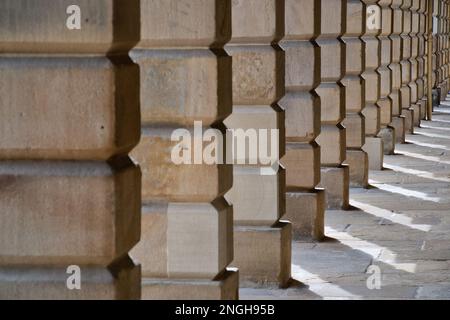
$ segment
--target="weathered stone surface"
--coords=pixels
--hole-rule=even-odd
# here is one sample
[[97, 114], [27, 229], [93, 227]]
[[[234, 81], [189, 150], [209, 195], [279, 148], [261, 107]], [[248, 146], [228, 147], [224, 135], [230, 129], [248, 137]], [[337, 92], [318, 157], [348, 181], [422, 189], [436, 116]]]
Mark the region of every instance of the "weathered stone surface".
[[363, 147], [363, 150], [368, 154], [369, 160], [369, 166], [370, 170], [382, 170], [383, 168], [383, 157], [384, 153], [383, 142], [381, 138], [375, 137], [367, 137], [366, 139], [366, 143]]
[[[113, 51], [128, 51], [139, 39], [139, 32], [136, 20], [139, 4], [138, 0], [125, 1], [117, 0], [112, 1], [104, 0], [93, 1], [85, 0], [62, 1], [44, 0], [37, 1], [29, 0], [5, 0], [0, 3], [0, 27], [2, 31], [0, 37], [0, 52], [31, 53], [105, 53]], [[73, 14], [73, 10], [67, 11], [71, 5], [77, 5], [81, 10], [80, 29], [72, 30], [67, 27], [67, 20]], [[161, 11], [157, 14], [161, 16]]]
[[161, 279], [152, 279], [148, 278], [143, 280], [142, 285], [142, 300], [184, 300], [187, 296], [191, 300], [237, 300], [239, 296], [238, 292], [239, 282], [239, 272], [235, 268], [230, 268], [216, 279], [212, 281], [199, 279], [177, 280], [169, 280], [161, 281]]
[[140, 196], [139, 169], [129, 161], [115, 166], [100, 162], [56, 162], [0, 161], [0, 183], [2, 190], [0, 197], [0, 209], [3, 213], [0, 218], [1, 226], [0, 262], [1, 266], [14, 265], [30, 266], [37, 265], [86, 264], [106, 266], [118, 257], [125, 254], [140, 240]]
[[5, 300], [19, 299], [22, 300], [137, 300], [141, 298], [140, 282], [141, 280], [140, 267], [135, 265], [133, 261], [127, 256], [108, 268], [89, 265], [80, 265], [82, 281], [80, 290], [69, 290], [67, 287], [67, 281], [70, 274], [67, 273], [67, 267], [31, 266], [5, 266], [0, 267], [0, 280], [2, 284], [0, 292], [0, 299]]
[[350, 186], [355, 187], [368, 187], [368, 176], [369, 162], [368, 155], [365, 151], [359, 150], [351, 150], [347, 149], [347, 158], [345, 163], [349, 165]]
[[12, 57], [8, 58], [2, 57], [0, 61], [0, 108], [1, 112], [0, 139], [0, 159], [17, 159], [106, 160], [116, 154], [126, 154], [139, 142], [138, 83], [138, 67], [130, 63], [116, 64], [105, 57], [88, 58], [80, 57], [31, 57], [27, 59]]
[[322, 240], [324, 237], [325, 191], [321, 189], [316, 189], [312, 192], [303, 192], [297, 191], [287, 192], [286, 214], [284, 218], [288, 219], [292, 224], [293, 239], [298, 240]]
[[239, 266], [240, 278], [241, 284], [251, 285], [258, 284], [277, 284], [281, 287], [287, 287], [291, 274], [291, 237], [292, 227], [290, 223], [281, 221], [272, 227], [235, 227], [235, 247], [240, 249], [235, 251], [235, 259], [231, 265]]
[[282, 161], [283, 164], [286, 169], [286, 184], [288, 188], [292, 187], [297, 188], [310, 189], [314, 189], [316, 185], [320, 182], [320, 147], [316, 144], [289, 144], [286, 150], [286, 154]]
[[284, 196], [286, 181], [286, 173], [284, 169], [280, 169], [278, 172], [272, 171], [271, 174], [262, 174], [261, 168], [255, 167], [246, 167], [234, 166], [234, 186], [226, 195], [227, 200], [233, 204], [234, 212], [234, 221], [240, 225], [271, 225], [283, 215], [285, 210], [285, 194]]
[[322, 167], [321, 172], [322, 178], [321, 182], [319, 186], [325, 189], [326, 193], [326, 208], [331, 209], [344, 209], [348, 208], [349, 202], [349, 167], [344, 165], [340, 167]]

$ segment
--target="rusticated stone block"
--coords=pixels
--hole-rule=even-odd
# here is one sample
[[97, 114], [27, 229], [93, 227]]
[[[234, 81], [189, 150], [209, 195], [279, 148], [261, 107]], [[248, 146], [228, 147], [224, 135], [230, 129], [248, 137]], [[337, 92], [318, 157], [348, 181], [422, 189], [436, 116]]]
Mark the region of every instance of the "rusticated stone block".
[[45, 266], [5, 266], [0, 267], [0, 280], [1, 284], [0, 299], [16, 300], [138, 300], [141, 296], [140, 283], [141, 279], [140, 268], [127, 255], [107, 268], [89, 265], [80, 265], [81, 285], [81, 290], [69, 290], [67, 286], [67, 281], [70, 276], [67, 272], [67, 266], [62, 267], [58, 266], [51, 267]]
[[337, 124], [341, 122], [345, 117], [345, 93], [343, 89], [340, 84], [329, 82], [331, 83], [321, 83], [319, 87], [315, 90], [320, 97], [321, 105], [321, 116], [322, 124]]
[[347, 148], [360, 148], [364, 145], [365, 141], [365, 117], [361, 114], [356, 114], [347, 114], [347, 116], [343, 122], [343, 124], [346, 128], [346, 142]]
[[366, 135], [377, 135], [380, 129], [381, 124], [380, 121], [380, 108], [376, 105], [370, 104], [372, 105], [366, 105], [366, 107], [362, 112], [366, 120], [365, 126], [366, 130]]
[[396, 142], [399, 143], [405, 143], [405, 117], [403, 116], [399, 117], [394, 117], [393, 119], [392, 126], [394, 127], [396, 135]]
[[191, 300], [237, 300], [239, 296], [238, 292], [239, 282], [239, 272], [234, 268], [229, 268], [214, 280], [213, 281], [202, 279], [189, 279], [185, 280], [181, 279], [173, 279], [167, 280], [145, 278], [142, 282], [142, 300], [185, 300], [187, 296]]
[[192, 126], [195, 121], [202, 121], [204, 126], [210, 125], [218, 120], [224, 120], [232, 111], [231, 88], [231, 57], [225, 56], [217, 56], [212, 51], [199, 49], [197, 50], [179, 50], [175, 51], [159, 50], [134, 51], [133, 58], [140, 66], [141, 116], [142, 122], [146, 125], [154, 124], [158, 125], [176, 123], [181, 126]]
[[383, 142], [384, 154], [387, 155], [393, 155], [395, 152], [395, 145], [397, 141], [396, 138], [396, 132], [394, 127], [390, 126], [381, 129], [378, 135], [382, 140]]
[[321, 241], [324, 237], [324, 226], [325, 204], [325, 191], [321, 189], [316, 189], [311, 192], [305, 192], [297, 191], [287, 192], [287, 196], [286, 213], [285, 218], [289, 220], [292, 223], [293, 239], [298, 240], [314, 240]]
[[369, 160], [369, 169], [372, 170], [382, 170], [383, 168], [384, 155], [383, 142], [381, 138], [375, 137], [367, 137], [366, 139], [366, 143], [363, 147], [363, 150], [368, 154]]
[[[226, 199], [233, 204], [234, 216], [234, 221], [240, 225], [271, 225], [280, 218], [285, 212], [285, 196], [286, 174], [285, 170], [281, 168], [276, 173], [272, 168], [267, 168], [234, 166], [234, 182], [233, 187], [226, 195]], [[263, 170], [267, 169], [267, 175]]]
[[[124, 1], [118, 0], [99, 0], [95, 1], [83, 0], [62, 1], [46, 0], [35, 1], [31, 0], [5, 0], [0, 2], [0, 52], [35, 53], [106, 53], [114, 51], [126, 51], [134, 45], [139, 39], [138, 25], [136, 21], [139, 0]], [[80, 29], [72, 30], [67, 27], [67, 19], [71, 16], [66, 12], [70, 5], [77, 5], [81, 12]], [[157, 12], [160, 17], [161, 12]]]
[[317, 142], [321, 147], [321, 161], [322, 165], [340, 165], [344, 161], [346, 156], [345, 152], [346, 148], [346, 131], [344, 127], [338, 126], [326, 125], [328, 126], [322, 126], [322, 130], [321, 134], [317, 137]]
[[250, 227], [240, 226], [234, 228], [235, 247], [240, 249], [235, 251], [235, 259], [231, 265], [239, 266], [240, 280], [241, 285], [253, 286], [256, 284], [277, 284], [281, 287], [287, 287], [291, 276], [291, 241], [292, 225], [287, 222], [281, 221], [271, 227]]
[[119, 163], [109, 164], [102, 162], [61, 162], [1, 161], [0, 166], [0, 209], [3, 213], [0, 217], [0, 262], [1, 266], [14, 265], [68, 265], [78, 264], [106, 266], [118, 257], [124, 255], [140, 240], [140, 171], [128, 158]]
[[117, 154], [125, 154], [137, 144], [140, 135], [139, 112], [138, 67], [130, 62], [115, 64], [105, 57], [77, 58], [67, 57], [30, 57], [26, 59], [13, 57], [9, 58], [2, 57], [0, 61], [0, 107], [2, 114], [0, 121], [0, 159], [50, 159], [73, 160], [83, 159], [96, 160], [106, 160]]
[[154, 0], [152, 1], [140, 1], [141, 18], [141, 41], [139, 46], [147, 48], [156, 47], [202, 47], [219, 46], [225, 43], [229, 40], [231, 32], [231, 0], [220, 1], [202, 0]]
[[350, 186], [355, 187], [364, 187], [364, 188], [368, 186], [368, 170], [369, 166], [367, 153], [361, 150], [347, 150], [347, 158], [345, 163], [349, 165], [349, 172]]
[[347, 113], [351, 112], [355, 112], [357, 113], [361, 111], [364, 107], [365, 102], [364, 99], [364, 80], [358, 76], [347, 76], [341, 81], [345, 88], [345, 93], [346, 111]]
[[286, 138], [287, 142], [308, 142], [312, 141], [320, 134], [321, 126], [321, 112], [320, 101], [318, 97], [307, 92], [288, 92], [286, 96], [280, 101], [280, 106], [285, 109]]
[[378, 101], [378, 105], [380, 110], [380, 124], [384, 127], [392, 122], [392, 104], [390, 99], [388, 98], [383, 98], [385, 99], [381, 99]]
[[322, 167], [321, 172], [322, 179], [321, 180], [320, 187], [325, 189], [326, 205], [326, 209], [347, 209], [349, 206], [349, 166], [344, 165], [340, 167]]
[[143, 206], [142, 225], [142, 239], [130, 254], [142, 264], [142, 277], [148, 278], [195, 279], [214, 279], [233, 259], [232, 208], [224, 201], [217, 201], [212, 204], [160, 203]]
[[[189, 202], [195, 201], [202, 202], [211, 202], [219, 196], [222, 195], [230, 189], [232, 185], [232, 167], [228, 165], [188, 165], [176, 165], [171, 157], [174, 147], [180, 142], [171, 141], [172, 130], [168, 129], [148, 129], [143, 132], [140, 145], [132, 152], [132, 156], [140, 164], [142, 171], [142, 199], [144, 203], [159, 200], [166, 201]], [[190, 130], [192, 138], [195, 134]], [[190, 160], [194, 163], [194, 155]], [[199, 146], [204, 146], [201, 142]], [[154, 152], [158, 150], [161, 152]]]
[[234, 105], [271, 105], [282, 97], [285, 93], [284, 80], [284, 54], [281, 50], [277, 50], [268, 45], [262, 45], [260, 46], [252, 46], [250, 50], [248, 46], [227, 46], [226, 50], [233, 58], [233, 101]]
[[307, 189], [313, 189], [320, 181], [320, 148], [316, 143], [312, 144], [299, 144], [291, 143], [287, 145], [285, 157], [281, 160], [286, 169], [286, 184], [288, 188], [291, 187]]

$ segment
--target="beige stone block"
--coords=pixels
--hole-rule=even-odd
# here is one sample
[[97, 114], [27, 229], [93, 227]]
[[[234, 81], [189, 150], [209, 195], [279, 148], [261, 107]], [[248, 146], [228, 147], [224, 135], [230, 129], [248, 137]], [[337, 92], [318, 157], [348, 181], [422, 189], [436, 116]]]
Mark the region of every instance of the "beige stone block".
[[319, 87], [316, 90], [316, 91], [320, 98], [321, 106], [321, 119], [323, 125], [325, 123], [330, 124], [337, 124], [342, 121], [345, 117], [345, 93], [344, 88], [340, 85], [336, 83], [321, 83]]
[[372, 104], [368, 105], [366, 105], [362, 112], [366, 120], [365, 125], [366, 131], [366, 135], [377, 135], [380, 129], [381, 124], [380, 119], [380, 107], [376, 105]]
[[394, 127], [390, 126], [383, 128], [379, 132], [378, 136], [382, 139], [383, 143], [384, 153], [386, 155], [394, 155], [395, 153], [396, 137], [396, 132]]
[[282, 41], [280, 45], [285, 52], [286, 57], [285, 68], [285, 85], [288, 91], [300, 90], [304, 91], [308, 91], [317, 86], [320, 81], [320, 70], [318, 67], [320, 63], [320, 51], [317, 45], [309, 41]]
[[350, 74], [357, 75], [361, 74], [363, 67], [362, 63], [363, 47], [363, 42], [359, 39], [357, 34], [354, 34], [355, 38], [344, 38], [343, 40], [345, 43], [345, 49], [346, 69], [345, 71], [348, 76]]
[[380, 37], [380, 45], [381, 49], [380, 50], [381, 58], [381, 65], [385, 67], [382, 68], [384, 68], [390, 64], [392, 60], [391, 51], [392, 53], [392, 43], [390, 39], [386, 37], [382, 37], [381, 39]]
[[380, 123], [383, 127], [391, 123], [392, 119], [392, 104], [390, 99], [388, 98], [383, 98], [385, 99], [381, 99], [378, 101], [378, 105], [380, 109]]
[[392, 89], [395, 91], [399, 90], [401, 86], [401, 69], [399, 64], [398, 63], [394, 63], [390, 65], [391, 73], [391, 74]]
[[234, 227], [235, 239], [235, 258], [232, 265], [239, 268], [240, 282], [240, 286], [250, 286], [264, 284], [277, 284], [281, 287], [287, 287], [291, 276], [291, 243], [292, 225], [287, 222], [282, 221], [271, 227]]
[[231, 1], [232, 5], [232, 25], [233, 35], [232, 42], [245, 43], [262, 42], [269, 43], [274, 39], [280, 39], [283, 35], [277, 25], [282, 21], [278, 21], [280, 10], [284, 10], [284, 3], [274, 0], [237, 0]]
[[364, 151], [368, 154], [369, 160], [369, 169], [372, 170], [382, 170], [383, 168], [384, 154], [383, 142], [381, 138], [375, 137], [367, 137], [366, 139], [366, 143], [363, 148]]
[[346, 112], [353, 112], [357, 113], [361, 111], [364, 107], [365, 103], [364, 98], [364, 81], [361, 77], [357, 76], [346, 76], [341, 82], [345, 88], [345, 96]]
[[398, 116], [401, 114], [400, 95], [398, 90], [392, 92], [389, 96], [392, 102], [392, 115], [394, 116]]
[[381, 67], [377, 70], [380, 75], [380, 96], [384, 98], [388, 96], [390, 94], [392, 86], [391, 81], [391, 71], [388, 67], [382, 66], [384, 67]]
[[343, 45], [338, 39], [318, 39], [316, 41], [320, 47], [321, 57], [321, 78], [322, 82], [331, 82], [339, 80], [343, 77], [344, 72], [341, 61], [344, 50]]
[[349, 166], [344, 165], [340, 167], [322, 167], [321, 172], [321, 182], [319, 186], [320, 187], [325, 189], [326, 207], [328, 209], [347, 209], [349, 206]]
[[411, 80], [411, 66], [409, 61], [408, 60], [404, 60], [400, 62], [401, 70], [401, 80], [403, 85], [407, 85]]
[[379, 51], [380, 47], [379, 41], [377, 38], [373, 37], [364, 37], [362, 38], [365, 44], [365, 65], [366, 69], [376, 70], [380, 65], [381, 60], [380, 59]]
[[366, 103], [374, 103], [379, 99], [380, 93], [380, 79], [379, 74], [373, 71], [365, 71], [362, 75], [365, 81], [365, 97]]
[[312, 192], [307, 192], [295, 191], [287, 192], [286, 215], [283, 217], [292, 223], [293, 239], [296, 240], [316, 240], [321, 241], [324, 237], [324, 226], [325, 204], [325, 192], [321, 189], [316, 189]]
[[288, 92], [285, 97], [281, 100], [279, 104], [285, 111], [286, 141], [289, 142], [308, 142], [312, 141], [320, 134], [321, 126], [321, 110], [319, 97], [308, 92]]
[[381, 0], [378, 4], [382, 6], [381, 11], [382, 17], [381, 15], [382, 21], [381, 20], [382, 26], [382, 30], [381, 34], [384, 36], [388, 36], [391, 34], [393, 26], [392, 15], [392, 10], [390, 7], [386, 7], [390, 5], [392, 1], [391, 0], [387, 0], [385, 1]]
[[4, 266], [0, 267], [0, 299], [5, 300], [138, 300], [141, 296], [141, 292], [140, 283], [141, 279], [140, 266], [138, 266], [127, 256], [107, 268], [89, 265], [79, 265], [81, 277], [81, 290], [69, 290], [67, 286], [67, 281], [71, 274], [66, 272], [69, 265], [51, 267], [47, 266]]
[[[173, 149], [179, 142], [171, 140], [172, 129], [145, 129], [143, 133], [140, 144], [132, 151], [132, 156], [140, 165], [142, 169], [142, 199], [144, 203], [157, 200], [165, 201], [188, 202], [211, 202], [219, 196], [227, 192], [231, 187], [233, 182], [232, 173], [232, 167], [229, 165], [202, 165], [196, 164], [176, 165], [172, 160], [171, 154]], [[195, 158], [193, 155], [190, 160], [194, 163]], [[194, 133], [190, 131], [193, 138]], [[159, 153], [154, 151], [159, 149]]]
[[346, 144], [347, 148], [361, 148], [365, 141], [365, 117], [361, 114], [356, 114], [352, 113], [348, 114], [343, 123], [346, 129]]
[[339, 0], [320, 0], [321, 10], [320, 21], [321, 23], [320, 28], [322, 36], [327, 36], [340, 35], [342, 28], [342, 13], [344, 8], [343, 3]]
[[405, 117], [403, 116], [399, 116], [401, 117], [394, 117], [392, 122], [392, 126], [395, 128], [396, 138], [396, 142], [399, 143], [405, 143]]
[[186, 280], [180, 279], [154, 279], [144, 278], [142, 282], [142, 299], [145, 300], [237, 300], [239, 296], [238, 292], [239, 286], [239, 274], [238, 269], [230, 268], [214, 280], [196, 279], [190, 279]]
[[0, 264], [4, 266], [11, 265], [35, 265], [68, 264], [93, 264], [106, 266], [118, 257], [125, 254], [140, 240], [140, 171], [128, 158], [114, 164], [108, 164], [104, 162], [92, 162], [0, 161], [0, 183], [1, 187], [0, 202]]
[[[223, 199], [214, 202], [213, 204], [199, 203], [170, 203], [167, 212], [167, 277], [180, 279], [187, 278], [203, 278], [213, 279], [230, 264], [233, 258], [233, 234], [232, 230], [233, 222], [233, 209]], [[152, 254], [151, 250], [145, 254]]]
[[285, 40], [311, 39], [315, 34], [316, 30], [315, 29], [315, 20], [314, 18], [316, 14], [319, 14], [319, 2], [307, 0], [285, 0]]
[[226, 199], [233, 205], [234, 211], [234, 221], [240, 225], [271, 225], [277, 221], [285, 212], [285, 196], [286, 174], [285, 170], [280, 167], [277, 172], [270, 168], [266, 168], [246, 166], [234, 166], [234, 182], [233, 187], [226, 195]]
[[347, 1], [345, 13], [346, 13], [345, 34], [358, 37], [363, 31], [363, 18], [365, 15], [363, 2], [359, 1]]
[[287, 145], [285, 157], [281, 160], [286, 170], [286, 183], [287, 187], [310, 189], [314, 188], [320, 181], [320, 148], [316, 143], [308, 144], [291, 143]]
[[405, 118], [405, 132], [411, 134], [415, 133], [414, 132], [414, 110], [411, 108], [407, 109], [404, 109], [402, 110], [402, 114]]
[[[125, 51], [133, 46], [139, 39], [139, 15], [138, 10], [140, 1], [118, 1], [100, 0], [96, 1], [82, 0], [63, 0], [59, 1], [49, 0], [34, 1], [30, 0], [5, 0], [0, 2], [0, 48], [0, 52], [43, 53], [105, 53], [113, 51]], [[67, 27], [67, 20], [72, 15], [67, 13], [68, 7], [75, 4], [81, 9], [81, 22], [80, 29], [72, 30]]]
[[129, 253], [142, 264], [142, 274], [144, 278], [181, 278], [185, 279], [198, 278], [213, 279], [231, 262], [233, 255], [233, 236], [232, 232], [233, 222], [232, 208], [222, 200], [212, 204], [200, 203], [153, 203], [142, 207], [142, 239], [136, 247]]
[[279, 100], [284, 94], [285, 90], [284, 71], [285, 67], [284, 62], [284, 51], [276, 49], [269, 45], [260, 45], [256, 46], [227, 46], [226, 50], [233, 58], [233, 101], [234, 105], [270, 105]]
[[141, 41], [138, 47], [208, 47], [214, 44], [227, 42], [231, 34], [231, 4], [229, 0], [222, 1], [200, 0], [154, 0], [152, 1], [139, 1], [141, 18], [140, 28], [141, 32]]
[[322, 165], [339, 165], [345, 160], [346, 140], [346, 132], [345, 128], [336, 126], [331, 126], [327, 125], [322, 127], [322, 131], [317, 139], [317, 143], [321, 146], [321, 161]]
[[418, 104], [414, 104], [412, 105], [413, 113], [413, 123], [414, 127], [420, 127], [421, 119], [420, 109], [420, 105]]
[[420, 105], [420, 110], [421, 120], [426, 120], [427, 114], [426, 116], [427, 110], [427, 98], [425, 96], [419, 101]]
[[76, 159], [105, 160], [117, 154], [125, 154], [137, 144], [140, 135], [138, 89], [138, 67], [132, 63], [114, 64], [107, 58], [99, 57], [84, 58], [78, 57], [31, 57], [27, 58], [15, 57], [2, 57], [0, 61], [0, 138], [0, 159], [53, 159], [72, 160]]
[[364, 188], [368, 186], [368, 172], [369, 170], [368, 157], [367, 153], [361, 150], [347, 150], [347, 158], [345, 163], [349, 166], [349, 172], [350, 186], [355, 187], [364, 187]]
[[176, 123], [180, 126], [193, 126], [194, 121], [202, 121], [204, 126], [208, 126], [218, 120], [222, 120], [232, 112], [231, 86], [232, 76], [231, 58], [227, 56], [218, 56], [209, 50], [180, 50], [166, 51], [149, 50], [133, 52], [133, 58], [140, 66], [141, 117], [142, 123], [159, 125]]

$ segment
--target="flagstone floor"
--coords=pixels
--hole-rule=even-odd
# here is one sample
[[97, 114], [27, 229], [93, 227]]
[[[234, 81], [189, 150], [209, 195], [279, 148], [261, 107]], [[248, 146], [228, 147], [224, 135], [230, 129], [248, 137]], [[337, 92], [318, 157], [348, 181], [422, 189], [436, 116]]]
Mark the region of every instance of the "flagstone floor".
[[385, 169], [381, 171], [370, 171], [370, 189], [351, 188], [351, 201], [352, 209], [348, 211], [326, 211], [326, 241], [319, 243], [294, 243], [292, 255], [292, 286], [288, 289], [283, 290], [275, 288], [244, 288], [239, 291], [242, 299], [450, 299], [450, 101], [435, 109], [433, 122], [423, 121], [420, 129], [416, 128], [415, 135], [407, 135], [407, 144], [397, 145], [396, 155], [385, 156]]

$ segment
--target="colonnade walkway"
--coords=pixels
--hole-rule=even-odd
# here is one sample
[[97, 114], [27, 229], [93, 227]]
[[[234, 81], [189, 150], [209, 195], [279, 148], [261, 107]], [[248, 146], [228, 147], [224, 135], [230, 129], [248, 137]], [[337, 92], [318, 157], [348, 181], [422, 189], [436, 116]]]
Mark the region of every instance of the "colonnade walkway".
[[416, 128], [414, 134], [407, 135], [406, 144], [397, 144], [395, 155], [385, 156], [383, 171], [370, 171], [370, 185], [369, 189], [351, 188], [351, 211], [326, 211], [326, 241], [319, 243], [293, 243], [292, 260], [292, 271], [293, 279], [288, 290], [274, 289], [245, 288], [240, 291], [241, 299], [450, 299], [450, 100], [447, 96], [447, 101], [434, 111], [433, 121], [423, 121], [420, 128]]

